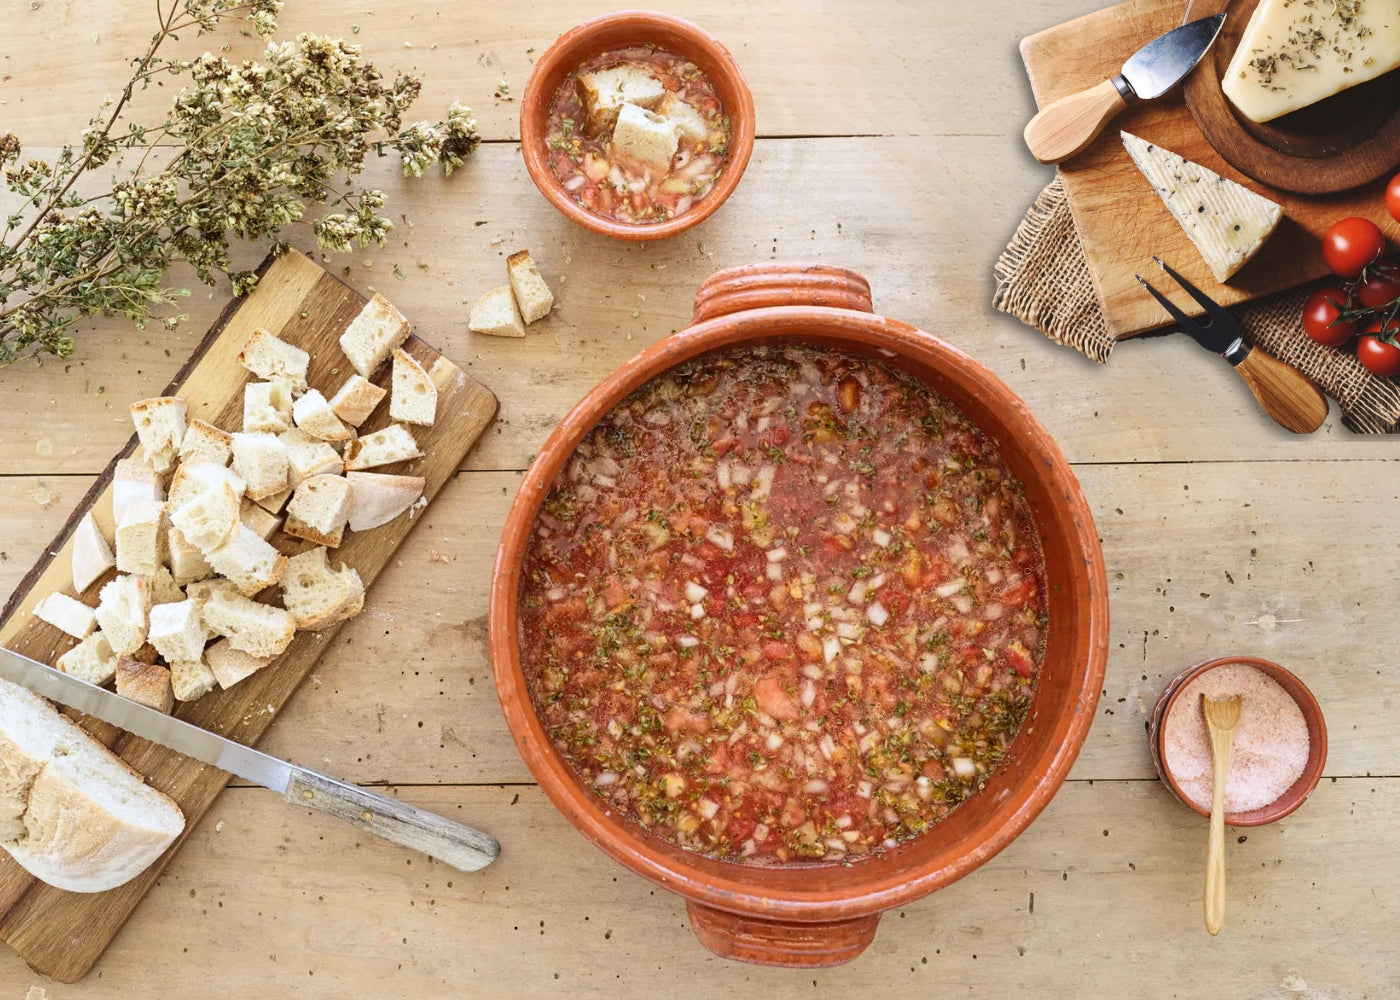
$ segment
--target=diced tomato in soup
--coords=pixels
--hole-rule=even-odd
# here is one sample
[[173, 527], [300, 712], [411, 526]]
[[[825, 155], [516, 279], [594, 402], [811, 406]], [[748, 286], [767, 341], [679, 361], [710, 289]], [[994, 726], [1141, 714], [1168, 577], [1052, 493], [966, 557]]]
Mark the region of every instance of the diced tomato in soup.
[[543, 504], [526, 552], [519, 624], [521, 657], [537, 710], [555, 746], [596, 793], [638, 823], [681, 847], [722, 859], [761, 864], [856, 860], [926, 831], [982, 786], [1001, 760], [1029, 707], [1047, 634], [1044, 561], [1022, 489], [987, 438], [947, 402], [916, 381], [874, 360], [796, 346], [743, 349], [696, 358], [640, 388], [601, 421], [574, 453]]

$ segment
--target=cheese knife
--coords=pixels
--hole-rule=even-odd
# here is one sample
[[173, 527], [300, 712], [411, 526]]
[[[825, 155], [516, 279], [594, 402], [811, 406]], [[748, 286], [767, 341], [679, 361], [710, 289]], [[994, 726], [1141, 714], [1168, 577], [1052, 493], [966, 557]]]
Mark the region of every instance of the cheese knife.
[[133, 734], [280, 793], [287, 802], [334, 815], [371, 834], [424, 853], [462, 871], [475, 871], [491, 863], [499, 854], [499, 842], [483, 832], [261, 752], [85, 682], [11, 650], [0, 648], [0, 676], [41, 696], [79, 710]]
[[1152, 100], [1165, 94], [1191, 71], [1210, 48], [1221, 31], [1226, 16], [1224, 12], [1189, 22], [1154, 39], [1131, 56], [1114, 77], [1088, 89], [1060, 98], [1043, 108], [1025, 127], [1024, 138], [1034, 157], [1041, 163], [1059, 163], [1076, 155], [1089, 146], [1109, 121], [1135, 100]]

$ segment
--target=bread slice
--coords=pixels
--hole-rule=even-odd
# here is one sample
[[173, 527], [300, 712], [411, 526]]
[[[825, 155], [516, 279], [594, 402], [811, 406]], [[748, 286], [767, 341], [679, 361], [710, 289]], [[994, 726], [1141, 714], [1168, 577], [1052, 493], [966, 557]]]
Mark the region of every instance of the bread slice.
[[84, 639], [91, 635], [96, 627], [96, 621], [93, 609], [82, 602], [60, 592], [53, 592], [41, 599], [34, 608], [34, 616], [78, 639]]
[[[292, 640], [295, 630], [294, 619], [290, 612], [251, 600], [241, 595], [230, 595], [215, 590], [203, 606], [202, 612], [206, 626], [215, 634], [226, 637], [231, 648], [259, 658], [274, 657], [283, 652]], [[211, 668], [219, 673], [211, 646], [209, 661]]]
[[100, 631], [93, 633], [81, 642], [58, 657], [55, 666], [61, 671], [93, 685], [103, 686], [113, 679], [116, 669], [116, 657], [106, 637]]
[[140, 577], [121, 574], [102, 588], [96, 614], [98, 625], [106, 636], [113, 651], [119, 655], [129, 655], [134, 653], [145, 643], [151, 602], [150, 585]]
[[310, 389], [297, 400], [293, 408], [293, 418], [297, 427], [316, 438], [328, 441], [342, 441], [350, 439], [354, 434], [337, 417], [328, 402], [318, 390]]
[[357, 372], [368, 380], [389, 356], [392, 350], [406, 341], [410, 331], [409, 323], [395, 307], [379, 293], [375, 293], [339, 338], [340, 347]]
[[60, 889], [76, 892], [102, 892], [124, 884], [154, 862], [184, 829], [184, 818], [177, 806], [70, 720], [53, 709], [47, 702], [18, 685], [0, 680], [0, 830], [0, 843], [30, 874]]
[[205, 553], [206, 558], [214, 571], [237, 585], [242, 594], [250, 597], [279, 581], [286, 569], [286, 558], [257, 533], [240, 522], [224, 544]]
[[182, 464], [203, 463], [210, 463], [218, 465], [227, 465], [231, 457], [231, 438], [228, 433], [201, 419], [196, 418], [189, 421], [186, 431], [179, 450], [179, 459]]
[[352, 510], [353, 496], [350, 484], [342, 476], [320, 475], [304, 480], [297, 488], [288, 506], [284, 529], [287, 534], [327, 546], [338, 547]]
[[116, 564], [119, 571], [145, 577], [154, 576], [157, 568], [164, 562], [166, 550], [164, 504], [153, 500], [137, 500], [127, 507], [124, 520], [118, 523], [116, 531]]
[[363, 606], [365, 591], [358, 571], [343, 564], [339, 570], [332, 570], [327, 559], [327, 549], [318, 547], [292, 557], [281, 584], [284, 607], [293, 615], [297, 629], [318, 630], [358, 614]]
[[241, 501], [240, 518], [241, 523], [258, 534], [264, 540], [270, 541], [280, 528], [282, 524], [282, 519], [268, 512], [252, 501], [245, 498]]
[[169, 667], [172, 690], [175, 699], [181, 702], [193, 701], [212, 691], [218, 682], [210, 667], [203, 658], [172, 662]]
[[679, 131], [675, 124], [649, 110], [630, 103], [624, 103], [619, 110], [612, 138], [612, 148], [615, 153], [650, 167], [662, 174], [668, 173], [679, 144]]
[[468, 326], [471, 331], [494, 336], [511, 337], [525, 337], [524, 324], [509, 285], [504, 285], [486, 292], [472, 308], [469, 315]]
[[289, 486], [294, 488], [303, 480], [312, 476], [325, 474], [338, 475], [343, 471], [343, 460], [330, 444], [311, 435], [300, 428], [294, 427], [278, 436], [288, 453], [289, 469]]
[[209, 647], [205, 655], [207, 666], [221, 689], [227, 689], [271, 663], [275, 657], [271, 656], [261, 657], [253, 656], [232, 646], [230, 639], [224, 638]]
[[187, 402], [177, 396], [151, 398], [132, 403], [129, 408], [138, 438], [151, 465], [158, 472], [167, 472], [175, 465], [186, 428]]
[[199, 602], [188, 598], [179, 602], [153, 605], [149, 617], [148, 640], [166, 662], [171, 663], [180, 660], [197, 660], [202, 654], [208, 635], [202, 620]]
[[213, 574], [213, 569], [209, 565], [201, 550], [187, 539], [179, 529], [172, 526], [167, 533], [168, 558], [174, 582], [182, 587], [195, 581], [206, 579]]
[[114, 470], [112, 501], [114, 523], [121, 523], [129, 506], [139, 500], [163, 501], [166, 496], [164, 488], [165, 477], [157, 472], [145, 456], [144, 450], [138, 446], [137, 453], [118, 461]]
[[81, 593], [117, 564], [114, 552], [90, 511], [83, 516], [74, 532], [71, 556], [71, 573], [74, 590]]
[[596, 137], [611, 133], [617, 121], [620, 107], [627, 102], [648, 109], [654, 109], [667, 93], [666, 88], [646, 68], [633, 64], [623, 63], [579, 75], [576, 87], [584, 113], [583, 130], [590, 136]]
[[656, 108], [655, 112], [674, 124], [682, 137], [696, 142], [703, 141], [709, 137], [710, 129], [705, 117], [693, 106], [678, 97], [675, 92], [668, 91]]
[[329, 400], [329, 404], [334, 413], [346, 424], [356, 427], [360, 426], [372, 413], [388, 392], [357, 373], [351, 376]]
[[347, 445], [344, 458], [346, 470], [359, 470], [414, 458], [421, 457], [421, 452], [411, 432], [400, 424], [391, 424], [381, 430], [352, 441]]
[[175, 705], [170, 670], [162, 664], [145, 662], [127, 657], [118, 657], [115, 677], [117, 694], [164, 713], [170, 713]]
[[226, 481], [212, 486], [170, 514], [170, 524], [182, 533], [184, 539], [194, 545], [207, 556], [208, 552], [223, 545], [240, 523], [242, 497], [236, 493]]
[[352, 531], [365, 531], [382, 525], [398, 517], [423, 495], [425, 478], [417, 476], [403, 476], [352, 470], [345, 475], [353, 491], [352, 508], [348, 524]]
[[283, 341], [264, 328], [254, 329], [237, 356], [238, 363], [262, 380], [287, 382], [294, 395], [306, 390], [309, 356], [306, 352]]
[[507, 259], [508, 278], [517, 306], [525, 324], [531, 324], [549, 313], [554, 303], [554, 297], [527, 249], [511, 254]]
[[245, 492], [251, 498], [256, 499], [278, 493], [288, 488], [288, 458], [285, 447], [277, 436], [267, 433], [234, 433], [233, 438], [233, 469], [245, 482]]
[[292, 419], [293, 401], [290, 384], [280, 381], [252, 382], [246, 385], [244, 390], [242, 431], [251, 433], [264, 432], [277, 434], [291, 426]]
[[392, 380], [392, 394], [390, 408], [391, 419], [430, 427], [436, 419], [437, 390], [430, 376], [412, 356], [400, 349], [393, 351]]

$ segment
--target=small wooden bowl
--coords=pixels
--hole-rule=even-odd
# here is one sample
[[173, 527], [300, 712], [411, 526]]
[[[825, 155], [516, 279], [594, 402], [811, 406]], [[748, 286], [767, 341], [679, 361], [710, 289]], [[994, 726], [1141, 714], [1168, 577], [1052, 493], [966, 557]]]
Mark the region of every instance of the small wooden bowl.
[[1232, 656], [1201, 662], [1180, 673], [1164, 689], [1155, 706], [1149, 721], [1148, 737], [1153, 763], [1159, 777], [1177, 798], [1200, 815], [1209, 817], [1210, 813], [1193, 802], [1183, 791], [1165, 763], [1164, 723], [1184, 688], [1206, 671], [1229, 664], [1242, 664], [1254, 667], [1274, 680], [1293, 698], [1302, 713], [1308, 729], [1310, 743], [1308, 760], [1300, 777], [1275, 800], [1254, 810], [1225, 814], [1226, 825], [1241, 827], [1259, 826], [1274, 822], [1292, 813], [1307, 799], [1320, 781], [1327, 754], [1327, 731], [1320, 706], [1308, 688], [1292, 673], [1272, 661], [1250, 656]]
[[[544, 196], [565, 215], [589, 230], [624, 240], [650, 240], [666, 238], [693, 227], [711, 215], [735, 189], [750, 159], [756, 134], [752, 94], [732, 56], [717, 40], [691, 22], [661, 13], [631, 10], [612, 13], [584, 22], [559, 37], [540, 57], [527, 83], [521, 103], [520, 125], [521, 145], [527, 171]], [[545, 132], [550, 105], [559, 86], [569, 74], [588, 59], [610, 50], [651, 43], [694, 62], [713, 84], [730, 122], [729, 158], [710, 192], [684, 213], [663, 222], [637, 224], [623, 222], [593, 213], [576, 202], [562, 187], [549, 166]]]

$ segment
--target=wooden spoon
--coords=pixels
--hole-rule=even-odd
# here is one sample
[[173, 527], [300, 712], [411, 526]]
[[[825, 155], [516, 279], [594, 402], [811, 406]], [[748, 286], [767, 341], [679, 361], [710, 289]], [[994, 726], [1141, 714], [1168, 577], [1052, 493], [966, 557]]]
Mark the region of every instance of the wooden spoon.
[[1217, 935], [1223, 926], [1225, 905], [1224, 822], [1224, 802], [1229, 756], [1235, 728], [1240, 717], [1242, 698], [1238, 696], [1218, 701], [1202, 696], [1202, 706], [1210, 737], [1213, 769], [1213, 789], [1204, 898], [1204, 917], [1206, 928], [1211, 935]]

